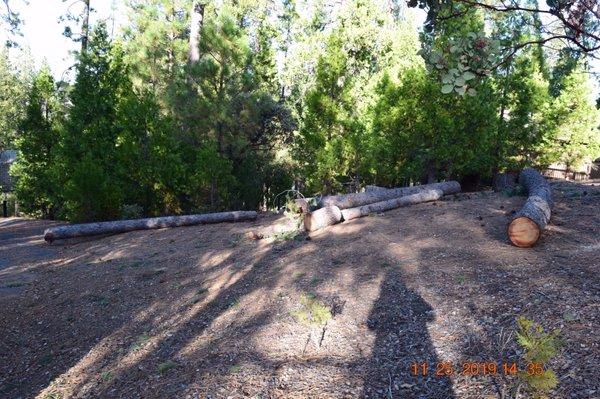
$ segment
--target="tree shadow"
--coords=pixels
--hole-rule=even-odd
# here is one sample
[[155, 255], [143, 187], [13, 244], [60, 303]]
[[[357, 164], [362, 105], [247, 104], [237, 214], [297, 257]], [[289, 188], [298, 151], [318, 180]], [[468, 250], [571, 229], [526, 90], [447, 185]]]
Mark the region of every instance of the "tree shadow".
[[[432, 307], [417, 293], [407, 288], [403, 281], [403, 276], [396, 269], [386, 272], [379, 296], [374, 305], [367, 321], [368, 327], [376, 333], [374, 347], [364, 375], [364, 393], [366, 397], [405, 398], [431, 398], [450, 399], [455, 397], [450, 379], [443, 375], [436, 375], [436, 365], [440, 362], [428, 332], [427, 323], [434, 320], [434, 313]], [[426, 362], [428, 371], [423, 376], [423, 366]], [[413, 364], [419, 365], [418, 369], [413, 370]]]

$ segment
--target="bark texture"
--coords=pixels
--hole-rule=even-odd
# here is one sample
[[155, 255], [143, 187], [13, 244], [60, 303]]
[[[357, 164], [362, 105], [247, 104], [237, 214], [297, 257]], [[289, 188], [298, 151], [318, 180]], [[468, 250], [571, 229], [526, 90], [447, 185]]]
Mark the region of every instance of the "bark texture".
[[329, 226], [336, 224], [342, 221], [342, 214], [340, 209], [336, 206], [329, 206], [313, 211], [315, 212], [306, 213], [304, 217], [304, 226], [307, 231], [313, 231]]
[[514, 245], [521, 247], [531, 247], [538, 241], [550, 218], [553, 205], [552, 193], [550, 186], [545, 178], [537, 170], [530, 168], [526, 168], [519, 174], [519, 182], [527, 190], [528, 198], [523, 206], [514, 216], [508, 228], [508, 232], [509, 238]]
[[461, 190], [460, 184], [455, 181], [429, 184], [418, 186], [379, 190], [360, 193], [322, 197], [319, 202], [320, 207], [332, 206], [336, 206], [342, 209], [352, 208], [384, 201], [408, 195], [416, 194], [426, 190], [441, 190], [446, 195], [459, 193]]
[[343, 221], [346, 221], [366, 216], [373, 213], [382, 212], [400, 207], [426, 202], [439, 200], [444, 194], [442, 190], [436, 189], [427, 189], [414, 194], [404, 196], [359, 207], [351, 208], [342, 210]]
[[200, 51], [199, 47], [200, 41], [201, 30], [203, 26], [205, 5], [197, 1], [193, 1], [192, 8], [190, 14], [190, 27], [189, 46], [188, 61], [190, 65], [195, 65], [199, 61], [200, 57]]
[[373, 185], [369, 185], [365, 186], [365, 192], [380, 192], [388, 190], [389, 189], [384, 187]]
[[163, 228], [215, 223], [228, 222], [250, 221], [257, 219], [257, 213], [253, 211], [234, 211], [232, 212], [227, 212], [207, 214], [176, 216], [114, 221], [71, 225], [51, 228], [47, 229], [44, 233], [44, 239], [50, 243], [56, 239], [60, 239], [107, 234], [111, 234], [127, 232], [137, 230], [158, 229]]

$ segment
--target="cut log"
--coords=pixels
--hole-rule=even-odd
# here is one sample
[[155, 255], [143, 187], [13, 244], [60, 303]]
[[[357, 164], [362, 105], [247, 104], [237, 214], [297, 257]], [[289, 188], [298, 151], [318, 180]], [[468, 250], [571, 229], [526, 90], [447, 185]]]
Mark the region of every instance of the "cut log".
[[459, 193], [461, 190], [460, 184], [455, 181], [447, 181], [449, 182], [436, 183], [410, 187], [406, 187], [373, 191], [367, 192], [342, 195], [329, 196], [321, 198], [319, 205], [323, 207], [330, 206], [336, 206], [342, 209], [352, 208], [392, 199], [408, 195], [416, 194], [425, 190], [433, 190], [437, 189], [442, 191], [446, 195]]
[[305, 214], [304, 219], [304, 226], [307, 231], [313, 231], [329, 226], [336, 224], [342, 221], [342, 214], [340, 209], [336, 206], [330, 206], [321, 208], [312, 212]]
[[157, 229], [164, 228], [228, 222], [250, 221], [257, 219], [257, 213], [253, 211], [234, 211], [228, 212], [180, 216], [176, 216], [114, 221], [69, 225], [46, 229], [44, 233], [44, 239], [51, 244], [55, 239], [60, 239], [127, 232], [137, 230]]
[[519, 183], [527, 190], [528, 198], [523, 207], [514, 216], [508, 227], [508, 235], [511, 242], [518, 247], [532, 247], [538, 241], [550, 218], [553, 205], [552, 195], [550, 186], [546, 180], [537, 170], [530, 168], [526, 168], [519, 174]]
[[424, 190], [418, 193], [404, 196], [359, 207], [351, 208], [342, 210], [343, 221], [347, 221], [366, 216], [373, 213], [381, 212], [405, 206], [426, 202], [439, 200], [444, 194], [442, 190], [436, 189], [431, 190]]

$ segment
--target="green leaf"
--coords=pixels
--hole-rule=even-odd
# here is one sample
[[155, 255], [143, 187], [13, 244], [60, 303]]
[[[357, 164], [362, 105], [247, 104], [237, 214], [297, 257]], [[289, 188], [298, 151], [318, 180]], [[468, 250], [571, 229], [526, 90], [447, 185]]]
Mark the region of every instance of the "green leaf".
[[472, 97], [474, 97], [477, 93], [475, 89], [471, 88], [470, 87], [467, 91], [467, 94]]
[[450, 74], [445, 74], [444, 76], [443, 74], [442, 81], [445, 85], [446, 84], [452, 83], [454, 80], [454, 76]]
[[463, 74], [462, 78], [466, 81], [468, 81], [475, 78], [476, 76], [475, 74], [469, 71], [465, 71]]
[[466, 82], [465, 83], [464, 75], [457, 77], [454, 82], [455, 86], [464, 86]]
[[460, 87], [455, 87], [454, 89], [458, 94], [462, 96], [463, 95], [465, 94], [466, 90], [467, 89], [463, 86], [458, 86]]
[[445, 84], [447, 85], [443, 85], [441, 90], [443, 94], [447, 94], [451, 92], [454, 88], [454, 86], [453, 85]]

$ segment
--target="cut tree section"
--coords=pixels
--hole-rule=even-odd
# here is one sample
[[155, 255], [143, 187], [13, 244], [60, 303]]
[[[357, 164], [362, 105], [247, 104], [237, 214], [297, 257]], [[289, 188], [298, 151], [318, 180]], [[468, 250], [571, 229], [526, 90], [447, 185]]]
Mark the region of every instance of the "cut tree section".
[[329, 226], [336, 224], [342, 221], [342, 214], [340, 209], [336, 206], [329, 206], [314, 211], [309, 213], [305, 214], [304, 219], [304, 226], [306, 230], [310, 232]]
[[534, 246], [537, 243], [551, 216], [551, 211], [553, 204], [551, 189], [547, 181], [537, 170], [530, 168], [526, 168], [520, 173], [519, 182], [527, 191], [528, 197], [524, 205], [514, 216], [508, 227], [508, 235], [511, 242], [516, 246], [525, 248]]

